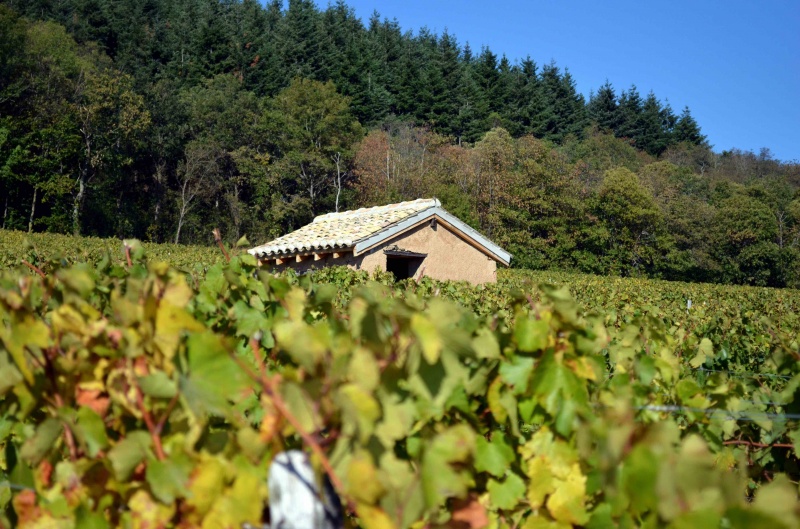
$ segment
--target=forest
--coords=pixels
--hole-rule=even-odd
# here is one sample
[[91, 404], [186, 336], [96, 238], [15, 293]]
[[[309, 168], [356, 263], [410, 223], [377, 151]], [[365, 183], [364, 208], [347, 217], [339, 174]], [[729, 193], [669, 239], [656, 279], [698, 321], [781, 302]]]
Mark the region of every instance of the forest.
[[375, 15], [363, 22], [343, 0], [322, 9], [309, 0], [94, 0], [2, 0], [0, 10], [0, 202], [3, 229], [141, 239], [146, 241], [208, 244], [217, 226], [229, 242], [244, 236], [257, 243], [308, 223], [317, 213], [437, 196], [446, 208], [512, 252], [514, 267], [768, 286], [800, 287], [800, 163], [775, 159], [769, 150], [715, 152], [688, 108], [677, 111], [653, 92], [642, 94], [636, 86], [619, 89], [610, 80], [584, 98], [566, 66], [511, 59], [486, 47], [476, 51], [452, 34], [402, 30], [401, 22]]

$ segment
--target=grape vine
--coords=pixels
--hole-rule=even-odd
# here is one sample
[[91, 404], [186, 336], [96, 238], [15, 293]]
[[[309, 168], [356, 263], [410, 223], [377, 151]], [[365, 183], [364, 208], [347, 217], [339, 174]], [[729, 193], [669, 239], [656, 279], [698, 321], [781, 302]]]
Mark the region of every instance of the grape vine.
[[237, 527], [260, 523], [267, 498], [266, 469], [273, 456], [289, 447], [306, 450], [320, 473], [327, 473], [347, 508], [348, 524], [367, 528], [450, 527], [706, 527], [797, 527], [799, 373], [795, 292], [775, 290], [765, 302], [756, 290], [731, 290], [725, 298], [709, 287], [645, 283], [628, 287], [614, 280], [584, 276], [504, 274], [498, 284], [480, 287], [427, 280], [394, 283], [390, 277], [330, 268], [305, 277], [271, 275], [245, 253], [191, 272], [145, 256], [132, 244], [131, 261], [100, 258], [92, 264], [45, 261], [0, 270], [0, 467], [2, 523], [24, 527]]

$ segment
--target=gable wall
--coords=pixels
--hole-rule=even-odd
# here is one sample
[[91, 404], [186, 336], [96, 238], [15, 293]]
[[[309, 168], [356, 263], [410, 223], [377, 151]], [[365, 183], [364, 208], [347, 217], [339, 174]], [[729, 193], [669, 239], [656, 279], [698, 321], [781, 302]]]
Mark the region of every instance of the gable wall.
[[438, 221], [435, 228], [431, 227], [431, 223], [427, 221], [422, 224], [385, 242], [372, 251], [384, 256], [383, 266], [385, 267], [385, 256], [382, 249], [395, 245], [405, 250], [428, 254], [421, 265], [425, 267], [424, 275], [441, 280], [464, 280], [477, 284], [496, 281], [496, 261], [471, 245]]

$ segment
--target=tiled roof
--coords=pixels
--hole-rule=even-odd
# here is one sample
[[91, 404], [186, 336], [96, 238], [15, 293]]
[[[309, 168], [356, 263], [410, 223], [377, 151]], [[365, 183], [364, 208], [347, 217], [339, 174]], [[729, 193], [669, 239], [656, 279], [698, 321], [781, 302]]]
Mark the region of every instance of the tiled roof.
[[261, 257], [293, 254], [298, 252], [343, 249], [353, 248], [357, 243], [391, 227], [400, 222], [427, 209], [440, 207], [440, 202], [435, 199], [418, 199], [418, 200], [336, 213], [330, 213], [318, 216], [309, 224], [299, 229], [260, 246], [250, 249], [249, 253]]

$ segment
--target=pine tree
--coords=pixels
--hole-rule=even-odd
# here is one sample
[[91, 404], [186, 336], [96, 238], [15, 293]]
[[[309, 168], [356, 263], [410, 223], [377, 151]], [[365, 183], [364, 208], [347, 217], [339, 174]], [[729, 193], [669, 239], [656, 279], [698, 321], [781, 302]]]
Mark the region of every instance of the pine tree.
[[270, 27], [267, 10], [262, 8], [257, 0], [242, 0], [241, 3], [234, 3], [231, 7], [231, 29], [230, 42], [233, 73], [242, 79], [244, 88], [262, 94], [267, 93], [268, 78], [270, 70], [277, 67], [277, 57], [274, 45], [274, 28]]
[[597, 93], [592, 96], [587, 106], [587, 110], [589, 119], [595, 122], [601, 130], [609, 131], [613, 132], [619, 127], [620, 117], [619, 107], [616, 94], [612, 85], [606, 80]]
[[458, 111], [454, 126], [454, 135], [460, 145], [462, 141], [471, 142], [477, 142], [486, 131], [486, 120], [489, 114], [489, 106], [485, 91], [481, 89], [476, 71], [477, 65], [470, 46], [466, 43], [462, 53], [463, 63], [458, 93]]
[[493, 95], [497, 100], [497, 105], [494, 110], [502, 119], [503, 123], [494, 124], [491, 126], [506, 126], [509, 119], [514, 112], [514, 105], [510, 100], [512, 92], [514, 88], [516, 74], [510, 62], [507, 57], [503, 54], [498, 65], [498, 81], [496, 89]]
[[543, 132], [537, 129], [537, 125], [546, 113], [542, 82], [537, 70], [537, 64], [528, 57], [521, 63], [520, 70], [519, 83], [521, 84], [516, 117], [514, 119], [518, 124], [519, 134], [532, 134], [542, 138]]
[[416, 63], [414, 69], [418, 76], [417, 83], [416, 98], [410, 98], [411, 105], [409, 113], [413, 115], [419, 123], [430, 123], [430, 118], [433, 114], [436, 96], [442, 94], [444, 90], [444, 79], [440, 70], [435, 64], [437, 53], [437, 37], [426, 26], [419, 30], [417, 37], [413, 39], [415, 51], [412, 57]]
[[322, 36], [320, 28], [320, 14], [312, 0], [289, 0], [287, 9], [279, 27], [277, 48], [290, 78], [299, 77], [321, 80], [325, 77], [323, 63]]
[[164, 77], [179, 80], [183, 86], [196, 84], [203, 76], [199, 69], [199, 62], [198, 47], [196, 43], [198, 30], [196, 20], [201, 16], [203, 0], [176, 0], [172, 2], [164, 2], [164, 15], [168, 28], [165, 34], [165, 60]]
[[361, 64], [358, 74], [363, 83], [361, 87], [363, 91], [358, 102], [354, 106], [354, 112], [358, 120], [365, 124], [372, 124], [381, 121], [389, 112], [393, 103], [393, 97], [389, 90], [391, 75], [389, 64], [392, 53], [387, 47], [388, 44], [385, 39], [386, 34], [376, 11], [370, 19], [369, 28], [361, 33], [359, 49], [362, 50]]
[[558, 131], [558, 122], [555, 110], [555, 102], [558, 97], [560, 78], [559, 70], [554, 63], [550, 63], [542, 68], [539, 85], [540, 98], [541, 104], [535, 113], [531, 114], [531, 133], [538, 138], [546, 138], [550, 139], [556, 135]]
[[12, 94], [5, 92], [8, 90], [14, 92], [23, 88], [17, 87], [12, 90], [12, 86], [19, 83], [15, 82], [22, 71], [23, 63], [20, 50], [24, 49], [25, 42], [26, 22], [15, 11], [4, 6], [0, 6], [0, 33], [3, 37], [0, 41], [0, 114], [6, 114], [5, 103], [12, 99]]
[[497, 98], [500, 94], [502, 90], [500, 83], [500, 74], [498, 70], [498, 66], [497, 57], [488, 47], [484, 47], [480, 55], [475, 62], [474, 69], [475, 79], [487, 102], [489, 112], [500, 112], [502, 108], [502, 102]]
[[586, 110], [586, 102], [584, 96], [578, 92], [575, 81], [568, 69], [565, 69], [564, 74], [561, 78], [561, 93], [562, 109], [559, 111], [563, 125], [564, 131], [564, 136], [571, 134], [580, 137], [584, 129], [588, 124], [588, 118]]
[[558, 142], [562, 141], [568, 134], [580, 135], [586, 124], [585, 102], [583, 96], [577, 92], [575, 81], [567, 70], [562, 76], [556, 64], [552, 63], [543, 68], [542, 77], [542, 92], [545, 105], [542, 112], [537, 118], [534, 127], [534, 133], [538, 136]]
[[289, 84], [290, 77], [286, 64], [281, 55], [281, 34], [283, 22], [282, 0], [270, 0], [265, 4], [264, 13], [265, 33], [260, 36], [259, 43], [257, 50], [260, 58], [256, 74], [251, 81], [254, 85], [250, 86], [259, 96], [273, 96], [282, 88]]
[[462, 66], [460, 62], [460, 51], [456, 39], [446, 31], [438, 40], [433, 59], [429, 64], [428, 80], [432, 89], [432, 101], [427, 120], [434, 127], [441, 133], [450, 136], [456, 136], [454, 123], [459, 107], [459, 90], [462, 73]]
[[199, 17], [195, 20], [196, 28], [195, 55], [199, 60], [196, 65], [198, 78], [207, 78], [219, 74], [233, 71], [236, 66], [231, 44], [232, 40], [233, 30], [231, 23], [231, 11], [228, 6], [214, 0], [207, 0], [203, 4]]
[[375, 67], [372, 56], [369, 52], [365, 29], [352, 8], [348, 7], [343, 0], [338, 0], [335, 4], [330, 6], [323, 14], [321, 31], [323, 36], [323, 56], [321, 77], [333, 79], [339, 93], [350, 97], [352, 112], [361, 121], [372, 121], [371, 97], [371, 74]]
[[627, 91], [623, 91], [619, 99], [619, 111], [620, 117], [618, 126], [615, 132], [616, 136], [630, 139], [634, 142], [641, 138], [642, 132], [642, 128], [641, 117], [643, 104], [639, 93], [635, 85], [632, 85]]
[[398, 76], [396, 80], [397, 94], [395, 98], [396, 105], [394, 112], [399, 115], [406, 114], [424, 120], [425, 116], [424, 110], [428, 105], [424, 79], [425, 55], [418, 39], [412, 39], [410, 34], [407, 34], [404, 39], [403, 49], [397, 63]]
[[664, 110], [654, 93], [651, 91], [646, 98], [642, 107], [641, 122], [641, 133], [640, 137], [635, 139], [637, 147], [655, 156], [661, 154], [667, 147], [669, 143], [669, 132], [664, 126], [663, 120], [664, 114]]
[[687, 142], [696, 145], [707, 145], [706, 135], [702, 135], [700, 127], [691, 115], [688, 105], [683, 110], [674, 127], [674, 140], [677, 142]]

